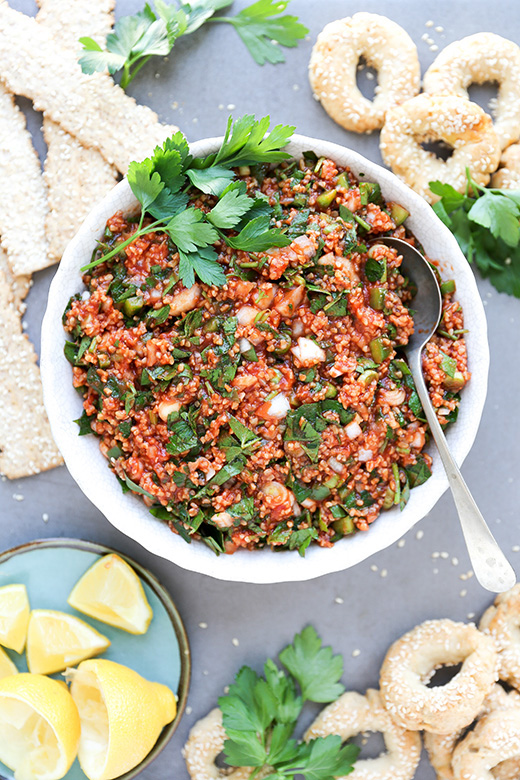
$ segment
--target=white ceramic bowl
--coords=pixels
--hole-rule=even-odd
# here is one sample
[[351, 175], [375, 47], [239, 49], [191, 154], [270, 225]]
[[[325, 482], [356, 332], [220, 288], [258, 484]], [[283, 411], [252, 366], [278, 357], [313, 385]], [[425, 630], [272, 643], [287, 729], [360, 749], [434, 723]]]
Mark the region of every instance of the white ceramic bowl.
[[[395, 542], [430, 511], [448, 486], [436, 448], [429, 449], [433, 459], [432, 477], [423, 485], [412, 490], [410, 500], [402, 512], [397, 508], [383, 512], [368, 531], [340, 541], [330, 549], [311, 546], [303, 559], [296, 551], [273, 553], [270, 549], [243, 551], [218, 557], [202, 542], [186, 543], [163, 523], [150, 515], [142, 501], [131, 493], [123, 494], [118, 482], [100, 452], [97, 438], [93, 436], [78, 437], [78, 429], [74, 421], [82, 414], [82, 400], [72, 386], [70, 365], [62, 354], [65, 335], [62, 324], [62, 314], [70, 297], [82, 288], [80, 267], [89, 262], [96, 241], [103, 233], [107, 219], [118, 210], [129, 213], [138, 203], [124, 179], [93, 210], [67, 248], [51, 286], [42, 329], [41, 370], [45, 402], [54, 438], [71, 474], [85, 494], [114, 526], [152, 552], [190, 570], [226, 580], [259, 583], [306, 580], [348, 568]], [[472, 272], [455, 239], [426, 202], [391, 173], [346, 147], [303, 136], [296, 136], [286, 149], [296, 156], [310, 149], [352, 169], [355, 174], [364, 173], [367, 180], [379, 181], [384, 198], [402, 204], [410, 213], [407, 224], [420, 241], [431, 258], [439, 260], [442, 274], [457, 281], [457, 297], [464, 310], [471, 381], [464, 390], [458, 419], [448, 432], [448, 441], [458, 464], [462, 463], [475, 439], [486, 396], [489, 356], [484, 310]], [[219, 147], [221, 139], [213, 138], [197, 142], [190, 147], [193, 155], [206, 155]]]

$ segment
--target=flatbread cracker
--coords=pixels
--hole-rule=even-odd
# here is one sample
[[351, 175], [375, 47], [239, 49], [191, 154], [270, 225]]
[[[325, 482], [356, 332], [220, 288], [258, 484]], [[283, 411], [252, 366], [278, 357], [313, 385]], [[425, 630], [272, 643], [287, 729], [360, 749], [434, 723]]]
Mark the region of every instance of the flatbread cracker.
[[6, 253], [0, 245], [0, 273], [4, 274], [13, 294], [14, 303], [18, 312], [21, 316], [25, 311], [26, 306], [24, 300], [28, 293], [32, 283], [30, 275], [14, 276], [11, 270]]
[[4, 274], [0, 272], [0, 472], [12, 479], [32, 475], [59, 465], [63, 462], [52, 438], [49, 424], [43, 404], [41, 381], [34, 348], [22, 330], [20, 317], [16, 309], [11, 288]]
[[[50, 119], [44, 116], [43, 129], [47, 150], [44, 166], [44, 176], [48, 190], [49, 211], [46, 222], [46, 232], [49, 243], [49, 253], [53, 260], [59, 261], [66, 247], [92, 208], [116, 184], [118, 176], [117, 169], [105, 161], [97, 150], [84, 147], [73, 137]], [[102, 43], [112, 28], [114, 0], [57, 0], [38, 0], [39, 10], [36, 19], [54, 38], [58, 44], [77, 54], [79, 46], [78, 39], [87, 34]]]
[[46, 222], [46, 232], [49, 243], [49, 252], [54, 262], [59, 262], [67, 245], [73, 237], [90, 211], [115, 185], [118, 179], [118, 170], [113, 166], [108, 164], [97, 150], [84, 147], [73, 137], [50, 119], [44, 119], [43, 127], [44, 137], [48, 149], [44, 167], [44, 175], [48, 189], [49, 210]]
[[14, 275], [28, 274], [46, 267], [52, 263], [48, 255], [48, 247], [45, 235], [45, 221], [47, 213], [47, 197], [39, 159], [26, 126], [25, 117], [15, 103], [12, 96], [0, 82], [0, 242], [7, 254], [9, 264]]
[[105, 74], [99, 73], [88, 75], [82, 73], [75, 54], [59, 47], [51, 34], [33, 19], [10, 8], [5, 0], [0, 1], [0, 74], [9, 89], [32, 100], [36, 109], [43, 111], [86, 146], [97, 148], [107, 161], [125, 173], [131, 160], [140, 160], [152, 153], [154, 147], [176, 131], [177, 127], [159, 124], [157, 116], [150, 108], [138, 104]]

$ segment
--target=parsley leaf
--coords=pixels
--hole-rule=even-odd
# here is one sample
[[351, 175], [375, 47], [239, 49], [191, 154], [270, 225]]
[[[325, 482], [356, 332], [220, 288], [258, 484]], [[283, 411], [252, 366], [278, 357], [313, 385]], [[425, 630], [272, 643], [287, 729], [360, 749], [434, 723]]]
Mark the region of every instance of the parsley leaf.
[[301, 771], [306, 780], [326, 780], [350, 774], [353, 770], [353, 765], [361, 749], [354, 744], [342, 745], [342, 738], [338, 735], [332, 734], [323, 738], [315, 739], [301, 745], [296, 763], [301, 762], [302, 766]]
[[298, 46], [298, 41], [306, 36], [309, 31], [295, 16], [279, 16], [287, 7], [289, 0], [259, 0], [240, 12], [234, 17], [216, 17], [213, 21], [227, 22], [233, 25], [254, 59], [259, 65], [263, 65], [267, 62], [274, 64], [285, 62], [285, 56], [278, 46], [293, 47]]
[[467, 169], [467, 193], [459, 193], [452, 186], [438, 181], [430, 182], [430, 190], [440, 198], [433, 206], [434, 211], [453, 233], [469, 262], [475, 262], [483, 276], [487, 277], [498, 291], [508, 293], [520, 298], [520, 193], [513, 191], [482, 187], [476, 184]]
[[286, 647], [280, 654], [280, 659], [283, 664], [298, 682], [304, 699], [323, 703], [333, 701], [345, 691], [344, 687], [339, 681], [343, 673], [343, 658], [339, 655], [334, 656], [330, 647], [322, 648], [322, 642], [313, 626], [307, 626], [301, 633], [296, 635], [292, 644]]
[[291, 243], [291, 239], [286, 236], [278, 228], [269, 229], [270, 219], [268, 216], [260, 216], [249, 221], [236, 237], [226, 237], [226, 243], [233, 248], [249, 252], [257, 252], [266, 251], [273, 247], [282, 247], [287, 246]]
[[226, 192], [223, 195], [206, 217], [215, 227], [223, 229], [235, 227], [238, 223], [243, 215], [247, 213], [253, 205], [254, 201], [244, 193], [242, 193], [237, 189], [231, 189]]
[[83, 46], [79, 62], [84, 73], [90, 74], [107, 70], [112, 74], [122, 69], [121, 85], [125, 90], [140, 70], [152, 56], [168, 56], [179, 37], [192, 33], [207, 21], [229, 23], [233, 25], [257, 63], [261, 65], [268, 61], [274, 64], [285, 61], [285, 57], [276, 44], [293, 48], [309, 31], [293, 16], [279, 16], [287, 7], [289, 0], [261, 0], [244, 9], [235, 17], [212, 17], [215, 12], [230, 5], [232, 0], [194, 0], [184, 3], [167, 3], [162, 0], [154, 0], [154, 10], [148, 2], [142, 11], [130, 16], [122, 17], [115, 23], [113, 31], [107, 36], [105, 50], [89, 36], [78, 39]]

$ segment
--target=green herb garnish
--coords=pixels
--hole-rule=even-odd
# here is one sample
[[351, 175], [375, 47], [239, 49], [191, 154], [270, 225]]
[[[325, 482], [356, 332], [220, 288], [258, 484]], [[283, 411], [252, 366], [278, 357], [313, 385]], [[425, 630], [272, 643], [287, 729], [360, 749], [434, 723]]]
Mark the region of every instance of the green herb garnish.
[[125, 89], [152, 56], [167, 56], [172, 50], [177, 39], [193, 32], [207, 22], [229, 23], [234, 27], [255, 61], [260, 65], [269, 62], [273, 64], [284, 62], [285, 58], [280, 46], [291, 48], [297, 46], [299, 41], [310, 32], [295, 16], [279, 16], [287, 7], [289, 0], [259, 0], [231, 17], [212, 17], [215, 12], [232, 4], [230, 0], [192, 0], [186, 3], [177, 2], [170, 4], [160, 0], [154, 0], [154, 8], [147, 2], [142, 12], [121, 18], [115, 23], [113, 32], [107, 36], [105, 49], [89, 36], [80, 38], [83, 49], [79, 62], [84, 73], [90, 74], [107, 70], [112, 74], [122, 70], [121, 86]]
[[[234, 167], [258, 163], [275, 163], [288, 159], [290, 155], [282, 150], [292, 135], [295, 127], [278, 125], [268, 134], [270, 121], [268, 116], [257, 121], [253, 115], [245, 115], [234, 122], [230, 116], [223, 142], [218, 151], [204, 158], [192, 158], [186, 138], [179, 132], [166, 140], [162, 147], [156, 147], [152, 157], [130, 164], [127, 176], [130, 187], [141, 205], [141, 215], [135, 231], [131, 236], [95, 259], [80, 270], [87, 271], [117, 255], [139, 236], [155, 231], [165, 232], [177, 248], [179, 255], [179, 276], [185, 287], [191, 287], [195, 281], [195, 273], [205, 284], [220, 286], [225, 283], [226, 277], [212, 245], [221, 239], [235, 249], [251, 252], [261, 252], [273, 247], [287, 246], [292, 241], [277, 228], [270, 229], [270, 217], [266, 214], [255, 216], [242, 227], [243, 219], [255, 209], [258, 199], [247, 195], [243, 182], [235, 181]], [[208, 212], [192, 207], [187, 208], [188, 192], [193, 189], [219, 197], [217, 204]], [[236, 237], [228, 237], [221, 231], [236, 228], [240, 231]], [[143, 225], [147, 212], [155, 219], [151, 224]]]
[[470, 263], [474, 261], [483, 276], [488, 278], [497, 290], [520, 297], [520, 191], [481, 187], [475, 182], [466, 169], [467, 184], [465, 193], [459, 193], [450, 185], [438, 181], [430, 182], [430, 190], [441, 198], [433, 205], [434, 211], [449, 228], [457, 240], [461, 249]]
[[341, 737], [333, 735], [312, 740], [307, 743], [298, 743], [292, 736], [305, 701], [325, 703], [335, 700], [345, 689], [339, 681], [343, 671], [343, 661], [340, 655], [333, 655], [331, 647], [323, 648], [321, 640], [312, 626], [308, 626], [278, 655], [288, 674], [279, 668], [271, 658], [264, 663], [264, 676], [259, 676], [251, 667], [242, 667], [226, 695], [219, 698], [226, 738], [224, 749], [225, 759], [230, 766], [254, 766], [251, 778], [256, 777], [266, 765], [272, 769], [268, 780], [293, 780], [295, 775], [301, 775], [307, 780], [330, 780], [350, 773], [360, 749], [353, 745], [342, 745]]

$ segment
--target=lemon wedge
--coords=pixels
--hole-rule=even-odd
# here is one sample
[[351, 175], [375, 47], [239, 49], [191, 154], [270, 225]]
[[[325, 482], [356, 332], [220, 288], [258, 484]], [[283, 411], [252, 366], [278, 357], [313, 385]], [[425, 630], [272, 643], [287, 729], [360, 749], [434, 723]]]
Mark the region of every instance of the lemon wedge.
[[0, 647], [0, 679], [18, 673], [18, 669], [13, 662], [6, 652]]
[[26, 587], [22, 584], [10, 584], [0, 588], [0, 644], [21, 654], [25, 646], [30, 610]]
[[165, 725], [173, 720], [176, 714], [176, 698], [167, 686], [146, 680], [136, 672], [123, 665], [104, 659], [93, 659], [81, 663], [77, 669], [67, 670], [67, 678], [72, 681], [71, 694], [78, 708], [81, 724], [81, 734], [78, 756], [81, 768], [89, 780], [111, 780], [137, 766], [150, 752]]
[[102, 652], [110, 646], [110, 641], [104, 636], [82, 620], [66, 613], [50, 610], [35, 609], [31, 613], [29, 623], [27, 639], [27, 663], [30, 672], [38, 674], [51, 674], [65, 670], [69, 666], [73, 665]]
[[22, 673], [0, 680], [0, 761], [14, 771], [16, 780], [58, 780], [67, 773], [76, 756], [80, 737], [80, 722], [77, 708], [68, 690], [55, 680], [39, 675]]
[[75, 586], [68, 599], [68, 604], [77, 610], [96, 619], [134, 634], [145, 634], [154, 615], [148, 602], [138, 575], [121, 557], [115, 554], [110, 554], [101, 558], [89, 568]]

